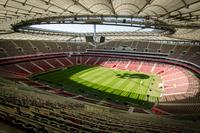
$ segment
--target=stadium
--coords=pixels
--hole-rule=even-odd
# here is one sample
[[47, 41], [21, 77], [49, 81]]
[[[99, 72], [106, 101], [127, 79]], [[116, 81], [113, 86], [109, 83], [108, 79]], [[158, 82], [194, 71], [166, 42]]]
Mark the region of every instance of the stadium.
[[111, 133], [115, 132], [124, 133], [200, 133], [199, 124], [200, 126], [200, 0], [170, 0], [166, 1], [162, 0], [0, 0], [0, 132], [17, 133], [31, 132], [74, 133]]

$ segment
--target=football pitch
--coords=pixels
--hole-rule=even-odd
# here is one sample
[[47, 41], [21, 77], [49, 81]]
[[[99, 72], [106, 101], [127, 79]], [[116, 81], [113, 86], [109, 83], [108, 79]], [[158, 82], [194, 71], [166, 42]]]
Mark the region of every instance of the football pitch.
[[129, 101], [134, 100], [141, 101], [156, 102], [160, 96], [162, 91], [158, 86], [161, 80], [158, 76], [150, 74], [146, 74], [132, 71], [124, 70], [114, 70], [110, 68], [107, 68], [99, 66], [92, 67], [86, 66], [74, 66], [74, 67], [53, 71], [37, 75], [32, 78], [41, 82], [45, 82], [54, 87], [60, 87], [66, 91], [76, 93], [81, 95], [94, 97], [98, 99], [107, 100], [122, 101], [127, 100]]

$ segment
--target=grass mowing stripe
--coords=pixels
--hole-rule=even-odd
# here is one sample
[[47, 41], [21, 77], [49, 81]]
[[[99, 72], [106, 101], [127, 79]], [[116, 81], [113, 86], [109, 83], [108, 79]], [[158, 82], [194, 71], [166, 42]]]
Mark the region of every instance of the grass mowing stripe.
[[138, 95], [136, 90], [138, 90], [138, 84], [140, 81], [140, 79], [137, 79], [135, 82], [135, 83], [131, 90], [131, 94], [128, 96], [131, 98], [137, 99]]
[[[139, 90], [138, 88], [138, 93], [143, 95], [146, 94], [146, 90], [148, 90], [149, 83], [150, 79], [146, 80], [148, 79], [144, 79], [140, 80], [140, 82], [138, 84]], [[140, 83], [143, 82], [142, 84]]]
[[136, 79], [135, 84], [132, 89], [132, 92], [137, 93], [136, 91], [138, 90], [138, 84], [140, 81], [140, 79]]
[[[113, 74], [109, 72], [109, 68], [107, 72], [106, 70], [106, 73], [99, 75], [100, 78], [94, 81], [95, 80], [91, 81], [94, 82], [98, 84], [100, 83], [102, 86], [99, 88], [97, 89], [102, 90], [106, 90], [104, 89], [108, 87], [104, 85], [106, 84], [102, 84], [108, 82], [111, 78], [112, 80]], [[106, 79], [106, 80], [105, 81], [105, 79]], [[103, 86], [104, 86], [104, 87], [103, 88]]]
[[[92, 80], [92, 79], [98, 79], [93, 77], [92, 78], [88, 76], [89, 78], [91, 78], [91, 79], [87, 79], [87, 78], [80, 78], [80, 76], [78, 78], [76, 78], [76, 75], [72, 77], [71, 77], [71, 79], [77, 80], [80, 83], [87, 81], [92, 83], [94, 80]], [[96, 73], [97, 76], [99, 75], [102, 74], [102, 71], [100, 71], [98, 73]], [[81, 80], [84, 79], [84, 80]], [[99, 74], [97, 75], [97, 74]], [[81, 82], [81, 81], [83, 81]], [[91, 82], [92, 81], [92, 82]]]
[[[91, 80], [83, 79], [86, 81], [94, 85], [93, 87], [96, 89], [102, 88], [103, 86], [96, 81], [95, 83], [92, 79], [92, 82]], [[101, 80], [103, 78], [96, 78], [96, 80]]]
[[121, 90], [121, 88], [119, 88], [121, 85], [125, 80], [121, 79], [121, 80], [118, 78], [115, 79], [119, 80], [114, 84], [112, 86], [113, 88], [117, 88]]
[[115, 83], [119, 81], [119, 79], [117, 78], [113, 78], [113, 80], [109, 80], [111, 81], [107, 83], [109, 84], [105, 85], [109, 87], [110, 88], [105, 91], [107, 92], [112, 92], [113, 90], [113, 84], [117, 84]]
[[97, 80], [95, 80], [95, 83], [101, 83], [99, 84], [103, 85], [103, 83], [107, 81], [111, 78], [112, 78], [113, 74], [112, 76], [112, 73], [106, 72], [108, 73], [105, 73], [101, 76], [102, 77]]
[[76, 76], [85, 75], [83, 74], [93, 70], [98, 69], [95, 67], [91, 68], [89, 68], [87, 69], [74, 74], [73, 76]]
[[139, 94], [135, 93], [132, 92], [129, 96], [130, 98], [137, 99], [137, 98]]
[[[144, 86], [146, 85], [146, 81], [142, 80], [140, 80], [137, 87], [137, 93], [140, 94], [144, 94], [145, 88]], [[143, 84], [140, 83], [143, 82]]]
[[[50, 84], [57, 86], [61, 85], [61, 86], [66, 88], [67, 92], [73, 89], [74, 91], [71, 92], [76, 92], [80, 93], [79, 89], [85, 89], [88, 94], [89, 95], [95, 93], [99, 94], [100, 97], [101, 95], [102, 94], [98, 92], [101, 91], [105, 91], [105, 92], [126, 97], [137, 99], [142, 99], [147, 100], [147, 96], [145, 95], [149, 94], [150, 95], [149, 99], [150, 101], [154, 101], [158, 97], [160, 96], [161, 89], [158, 88], [158, 83], [157, 79], [160, 79], [156, 76], [152, 75], [148, 75], [148, 76], [152, 76], [148, 79], [144, 78], [144, 74], [138, 72], [119, 70], [114, 70], [114, 73], [110, 68], [100, 67], [76, 66], [67, 69], [63, 69], [59, 71], [50, 72], [43, 75], [43, 74], [38, 76], [39, 79], [44, 79], [44, 82], [48, 80]], [[153, 86], [150, 81], [151, 78], [155, 78], [156, 79], [152, 81], [154, 82]], [[91, 91], [87, 91], [87, 89], [89, 90], [93, 88], [95, 90], [100, 90], [98, 91]], [[148, 91], [149, 86], [151, 89], [152, 87], [152, 92]], [[137, 77], [134, 77], [134, 73], [135, 75]], [[143, 81], [142, 85], [141, 81]], [[102, 97], [104, 97], [103, 94]], [[129, 76], [130, 73], [130, 78]]]
[[90, 73], [92, 73], [99, 70], [97, 69], [99, 68], [94, 67], [96, 68], [89, 68], [87, 69], [74, 74], [73, 76], [84, 77], [85, 76], [86, 78], [89, 74], [90, 76]]
[[118, 88], [122, 88], [121, 91], [122, 89], [122, 93], [119, 95], [123, 96], [126, 96], [130, 93], [127, 93], [126, 86], [128, 86], [129, 82], [130, 83], [132, 82], [128, 79], [124, 81], [122, 85], [121, 83], [121, 86]]
[[[81, 78], [74, 78], [74, 77], [72, 78], [78, 81], [78, 82], [84, 84], [89, 87], [92, 87], [96, 89], [100, 89], [99, 90], [107, 88], [107, 86], [98, 85], [98, 81], [97, 84], [94, 84], [94, 80], [93, 79], [91, 83], [90, 81], [92, 80], [84, 79], [84, 80]], [[107, 72], [109, 71], [104, 71], [105, 74], [102, 73], [102, 70], [99, 76], [100, 78], [101, 76], [101, 80], [106, 80], [104, 79], [103, 79], [101, 75], [104, 75], [106, 78], [107, 74], [109, 75], [111, 74]]]
[[138, 90], [139, 97], [137, 98], [140, 100], [144, 100], [146, 96], [146, 92], [145, 94], [146, 90], [147, 90], [149, 89], [143, 86], [147, 86], [147, 83], [149, 86], [149, 82], [146, 82], [150, 80], [145, 81], [147, 80], [143, 80], [143, 84], [141, 84], [142, 79], [139, 84], [138, 88], [139, 92]]
[[159, 88], [159, 84], [161, 81], [158, 77], [153, 75], [153, 78], [156, 80], [152, 81], [155, 83], [152, 85], [150, 85], [150, 89], [153, 90], [148, 92], [149, 95], [157, 97], [158, 96], [161, 94], [161, 90], [163, 90]]
[[148, 94], [148, 92], [150, 88], [150, 87], [153, 82], [152, 80], [153, 76], [150, 76], [149, 82], [148, 83], [148, 87], [146, 87], [145, 95], [146, 94]]
[[92, 81], [93, 83], [98, 84], [100, 84], [98, 86], [94, 86], [96, 89], [101, 90], [103, 89], [103, 91], [105, 87], [106, 88], [108, 86], [103, 86], [101, 83], [100, 85], [101, 81], [105, 81], [105, 78], [103, 77], [106, 77], [111, 74], [107, 72], [104, 74], [103, 75], [105, 76], [98, 76], [102, 78], [98, 78], [94, 81]]
[[124, 83], [124, 80], [117, 79], [120, 80], [114, 84], [115, 85], [111, 87], [115, 89], [111, 91], [113, 92], [110, 93], [114, 93], [115, 90], [119, 90], [115, 92], [119, 92], [115, 95], [119, 95], [123, 90], [119, 87]]
[[[99, 70], [101, 73], [97, 73], [100, 74], [99, 77], [102, 77], [101, 75], [107, 76], [106, 74], [108, 74], [110, 75], [110, 74], [107, 69], [104, 73], [107, 73], [105, 74], [101, 74], [103, 73], [101, 72], [103, 71]], [[86, 84], [87, 82], [87, 84], [92, 80], [85, 79], [83, 80], [81, 82], [79, 81], [77, 82], [82, 83]], [[100, 88], [106, 88], [103, 86], [98, 86]], [[97, 88], [97, 86], [96, 84], [92, 87]], [[91, 87], [93, 86], [91, 85], [86, 85]], [[78, 79], [78, 80], [82, 80], [80, 79], [82, 78]], [[94, 82], [94, 80], [91, 81]], [[93, 77], [92, 79], [94, 79]], [[103, 80], [105, 80], [104, 78]], [[74, 78], [73, 77], [73, 79], [74, 79]], [[97, 79], [97, 78], [96, 77], [96, 79]], [[101, 79], [102, 79], [103, 78], [101, 78]]]
[[94, 76], [96, 77], [92, 76], [90, 78], [86, 78], [86, 79], [95, 83], [98, 83], [98, 80], [102, 80], [107, 74], [111, 74], [107, 72], [109, 71], [108, 70], [104, 70], [104, 71], [99, 70], [99, 72]]
[[99, 78], [100, 78], [102, 74], [106, 72], [107, 74], [108, 70], [104, 69], [105, 70], [96, 69], [99, 70], [92, 73], [91, 74], [91, 75], [86, 76], [88, 77], [82, 77], [82, 75], [78, 77], [84, 79], [85, 79], [89, 81], [94, 81]]
[[[111, 73], [107, 75], [106, 73], [105, 78], [101, 83], [102, 85], [107, 86], [108, 84], [109, 83], [113, 81], [111, 80], [114, 80], [116, 78], [114, 74], [113, 73], [112, 71]], [[107, 76], [107, 77], [106, 78], [106, 76]]]
[[88, 87], [91, 87], [98, 90], [100, 89], [98, 88], [109, 89], [109, 87], [100, 85], [99, 84], [95, 84], [83, 79], [76, 78], [77, 81], [79, 82], [81, 79], [81, 83]]
[[[116, 79], [112, 77], [107, 77], [107, 79], [103, 79], [105, 80], [101, 83], [103, 86], [107, 86], [107, 88], [109, 88], [111, 87], [107, 85], [111, 83], [112, 84], [113, 84], [117, 81], [115, 81]], [[100, 90], [105, 90], [105, 88], [100, 88]], [[113, 82], [113, 80], [114, 80], [114, 81]]]
[[[121, 91], [115, 90], [113, 89], [119, 88], [119, 84], [115, 84], [114, 86], [108, 86], [110, 87], [107, 91], [111, 92], [110, 93], [114, 92], [113, 93], [120, 95], [119, 94], [123, 92], [123, 89], [122, 91], [120, 90]], [[125, 82], [123, 81], [129, 82], [127, 80], [121, 79], [121, 83], [122, 81]], [[91, 79], [97, 79], [97, 78], [91, 77]], [[104, 80], [102, 77], [101, 81], [103, 79]], [[120, 82], [115, 81], [118, 83]], [[95, 88], [98, 86], [94, 87], [96, 86], [93, 87]], [[91, 84], [90, 87], [92, 87]], [[102, 86], [99, 87], [102, 88]], [[126, 95], [128, 95], [127, 92]], [[105, 74], [100, 74], [103, 75]], [[141, 88], [140, 90], [142, 90]], [[110, 74], [109, 73], [109, 75], [110, 75]], [[100, 76], [100, 75], [99, 74], [99, 76]], [[98, 80], [99, 80], [100, 79], [98, 79]], [[120, 80], [120, 79], [119, 78], [119, 80]], [[124, 84], [125, 84], [125, 83], [124, 82]], [[88, 85], [87, 84], [87, 86], [88, 86]], [[121, 89], [121, 86], [120, 87]], [[140, 85], [140, 87], [141, 87], [141, 86]], [[103, 86], [103, 88], [104, 88], [104, 87]], [[124, 92], [124, 94], [125, 94], [125, 93]], [[143, 93], [142, 92], [142, 94], [143, 94]]]
[[107, 78], [104, 83], [105, 84], [102, 84], [104, 87], [99, 88], [99, 90], [104, 91], [111, 89], [113, 89], [112, 86], [110, 87], [109, 83], [110, 84], [112, 85], [113, 84], [118, 80], [115, 78]]
[[127, 92], [131, 92], [131, 91], [133, 87], [136, 83], [136, 81], [135, 80], [131, 80], [126, 86], [125, 89]]
[[89, 71], [88, 72], [81, 75], [78, 77], [84, 78], [93, 73], [100, 70], [99, 69], [98, 67], [94, 67], [93, 69], [89, 68], [91, 70]]

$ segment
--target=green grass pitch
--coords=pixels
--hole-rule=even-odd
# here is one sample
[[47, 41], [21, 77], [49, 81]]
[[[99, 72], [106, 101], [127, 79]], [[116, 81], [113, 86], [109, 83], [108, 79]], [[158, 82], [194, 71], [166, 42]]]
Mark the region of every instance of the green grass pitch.
[[61, 87], [67, 91], [89, 96], [99, 98], [103, 100], [108, 99], [119, 101], [120, 100], [133, 100], [144, 101], [155, 102], [160, 96], [162, 91], [158, 86], [159, 82], [161, 81], [159, 77], [155, 75], [149, 74], [145, 74], [137, 72], [122, 70], [114, 70], [110, 68], [107, 68], [99, 66], [94, 67], [84, 66], [73, 66], [75, 67], [63, 69], [42, 74], [34, 76], [33, 79], [50, 84], [52, 86], [57, 87]]

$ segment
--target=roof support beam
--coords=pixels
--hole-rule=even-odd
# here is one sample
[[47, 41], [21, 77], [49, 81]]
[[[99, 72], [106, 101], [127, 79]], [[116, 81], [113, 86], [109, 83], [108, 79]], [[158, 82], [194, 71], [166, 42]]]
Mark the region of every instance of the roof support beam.
[[[64, 11], [66, 11], [72, 14], [74, 13], [61, 7], [55, 4], [51, 3], [51, 0], [50, 0], [47, 2], [43, 0], [39, 0], [42, 2], [43, 2], [48, 5], [56, 7]], [[58, 12], [54, 12], [49, 10], [48, 11], [53, 13], [57, 13]], [[47, 9], [42, 9], [45, 11], [47, 11]], [[49, 6], [48, 9], [50, 8]], [[33, 5], [32, 4], [32, 6], [33, 6]]]
[[25, 2], [21, 5], [25, 6], [27, 1], [29, 0], [25, 0]]
[[3, 18], [13, 18], [11, 17], [10, 17], [0, 14], [0, 17]]
[[147, 10], [153, 13], [153, 15], [154, 13], [157, 18], [159, 15], [159, 13], [158, 15], [155, 11], [151, 10]]
[[4, 8], [7, 6], [8, 0], [6, 0], [5, 5], [4, 3]]
[[185, 6], [186, 7], [188, 8], [188, 6], [186, 2], [184, 1], [186, 0], [181, 0], [182, 2]]
[[52, 7], [51, 5], [49, 6], [45, 9], [45, 12], [49, 11], [49, 8]]
[[[161, 17], [165, 17], [163, 16], [169, 15], [174, 12], [177, 11], [181, 10], [181, 9], [185, 8], [185, 5], [172, 11], [170, 11], [167, 13], [160, 16]], [[189, 6], [200, 2], [200, 0], [196, 1], [187, 5], [188, 8]]]
[[50, 5], [49, 4], [51, 1], [52, 0], [48, 0], [46, 3], [46, 5]]
[[18, 16], [19, 18], [20, 15], [13, 14], [8, 12], [7, 10], [5, 13], [3, 13], [1, 12], [0, 14], [5, 14], [5, 16], [9, 15], [14, 16]]
[[[39, 9], [45, 11], [45, 9], [37, 6], [26, 3], [26, 5], [33, 7], [37, 9]], [[12, 1], [23, 4], [22, 2], [15, 0]], [[50, 11], [48, 12], [55, 13], [57, 12]]]
[[0, 9], [0, 11], [4, 11], [11, 12], [17, 14], [27, 15], [31, 15], [32, 14], [24, 13], [20, 13], [18, 8], [17, 11], [15, 11], [4, 9]]
[[33, 7], [31, 7], [31, 9], [27, 12], [31, 13], [33, 9]]
[[138, 15], [150, 4], [155, 0], [146, 0], [146, 4], [137, 12]]
[[[200, 10], [200, 9], [196, 9], [198, 10], [194, 10], [190, 12], [186, 12], [181, 14], [171, 16], [168, 18], [172, 18], [181, 17], [181, 16], [189, 14], [192, 16], [192, 13], [197, 12], [199, 12]], [[184, 17], [185, 17], [186, 16], [184, 16]]]
[[113, 15], [117, 15], [116, 14], [112, 1], [113, 0], [108, 0], [109, 5], [110, 4], [112, 11]]
[[[116, 10], [120, 7], [126, 5], [128, 5], [131, 6], [129, 5], [133, 6], [139, 10], [140, 8], [136, 5], [132, 3], [123, 3], [115, 7], [115, 11]], [[136, 12], [135, 10], [134, 12]]]
[[167, 13], [169, 12], [166, 8], [161, 5], [159, 5], [155, 4], [157, 5], [152, 5], [147, 8], [151, 7], [155, 6], [153, 7], [158, 7], [162, 9]]
[[90, 10], [90, 9], [86, 7], [77, 0], [71, 0], [74, 2], [75, 6], [76, 4], [80, 6], [86, 10], [87, 11], [93, 14], [94, 12]]
[[197, 15], [193, 16], [189, 15], [188, 16], [184, 16], [184, 18], [179, 17], [181, 18], [175, 18], [178, 20], [185, 21], [198, 20], [200, 18], [200, 14], [199, 16]]
[[[18, 10], [16, 9], [20, 9], [18, 8], [13, 6], [7, 5], [6, 7], [12, 8]], [[30, 13], [29, 10], [23, 9], [22, 8], [19, 10], [24, 11], [26, 11]], [[30, 11], [37, 14], [43, 14], [35, 11], [34, 11]], [[0, 5], [4, 6], [1, 4], [0, 4]], [[33, 8], [33, 7], [32, 6], [32, 8]]]

